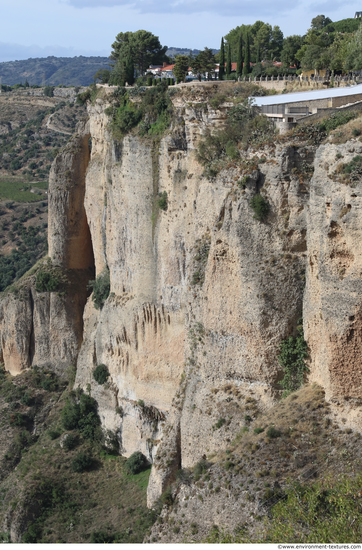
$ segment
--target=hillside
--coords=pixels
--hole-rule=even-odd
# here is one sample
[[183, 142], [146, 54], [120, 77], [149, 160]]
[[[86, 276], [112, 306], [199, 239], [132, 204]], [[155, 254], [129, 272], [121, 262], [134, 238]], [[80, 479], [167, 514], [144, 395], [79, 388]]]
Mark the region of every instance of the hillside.
[[43, 84], [55, 86], [61, 85], [68, 86], [87, 86], [92, 83], [94, 74], [101, 68], [109, 69], [109, 58], [105, 57], [90, 57], [80, 56], [71, 58], [50, 56], [46, 58], [32, 58], [25, 60], [19, 60], [0, 63], [0, 76], [3, 85], [14, 85], [20, 83], [24, 83], [26, 79], [30, 85], [41, 85]]
[[51, 164], [54, 158], [75, 130], [76, 125], [85, 114], [85, 107], [74, 103], [76, 95], [73, 90], [73, 96], [63, 97], [30, 96], [25, 92], [19, 90], [0, 94], [0, 292], [29, 270], [47, 252], [48, 180]]

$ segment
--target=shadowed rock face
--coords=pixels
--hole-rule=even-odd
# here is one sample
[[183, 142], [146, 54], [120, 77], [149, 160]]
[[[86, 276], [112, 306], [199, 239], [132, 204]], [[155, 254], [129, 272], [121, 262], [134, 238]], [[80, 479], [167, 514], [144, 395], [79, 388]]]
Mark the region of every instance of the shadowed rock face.
[[[305, 163], [313, 164], [315, 149], [277, 145], [245, 153], [247, 161], [262, 155], [267, 161], [252, 166], [244, 190], [238, 184], [243, 174], [232, 164], [212, 181], [204, 177], [193, 153], [198, 139], [207, 126], [221, 123], [224, 113], [203, 110], [175, 99], [178, 121], [167, 136], [155, 141], [130, 136], [115, 144], [107, 128], [106, 99], [89, 106], [89, 123], [82, 126], [57, 158], [52, 167], [49, 203], [49, 250], [52, 263], [75, 278], [65, 296], [36, 292], [29, 282], [23, 302], [10, 294], [1, 302], [0, 315], [2, 356], [7, 369], [15, 374], [32, 363], [49, 364], [56, 368], [77, 362], [76, 385], [89, 390], [97, 400], [103, 427], [116, 432], [124, 456], [140, 449], [154, 464], [148, 490], [150, 506], [160, 495], [180, 467], [191, 466], [205, 454], [224, 448], [240, 427], [240, 414], [231, 394], [226, 400], [218, 389], [234, 386], [247, 398], [258, 402], [261, 409], [269, 407], [280, 394], [281, 368], [277, 358], [282, 340], [294, 333], [301, 314], [310, 351], [310, 378], [324, 387], [329, 400], [353, 399], [353, 416], [358, 422], [361, 375], [359, 360], [361, 342], [360, 301], [361, 291], [359, 191], [331, 180], [337, 151], [352, 159], [351, 144], [340, 146], [325, 145], [317, 149], [314, 176], [301, 178]], [[87, 293], [87, 280], [107, 269], [110, 274], [110, 295], [99, 311]], [[258, 192], [262, 192], [272, 208], [265, 222], [256, 220], [249, 201]], [[107, 365], [111, 376], [104, 386], [98, 385], [91, 374], [100, 363]], [[168, 209], [159, 209], [159, 193], [167, 193]]]

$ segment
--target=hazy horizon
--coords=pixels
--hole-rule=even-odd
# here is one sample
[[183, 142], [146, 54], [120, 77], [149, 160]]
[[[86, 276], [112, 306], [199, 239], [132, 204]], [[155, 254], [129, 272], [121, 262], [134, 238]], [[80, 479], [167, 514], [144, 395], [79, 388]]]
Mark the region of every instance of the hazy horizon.
[[257, 3], [247, 0], [240, 2], [233, 0], [225, 0], [221, 3], [214, 0], [136, 0], [34, 0], [30, 3], [26, 0], [14, 0], [11, 4], [6, 0], [0, 0], [0, 6], [2, 15], [0, 25], [0, 62], [27, 59], [31, 57], [47, 57], [53, 55], [57, 57], [92, 56], [109, 56], [115, 36], [120, 32], [146, 29], [159, 37], [162, 44], [171, 47], [202, 49], [206, 46], [212, 48], [219, 48], [221, 37], [240, 24], [253, 24], [257, 19], [275, 25], [279, 25], [285, 36], [293, 34], [304, 34], [310, 26], [311, 19], [319, 14], [324, 14], [334, 21], [354, 16], [355, 11], [359, 10], [361, 6], [351, 2], [342, 5], [335, 0], [324, 2], [301, 0], [292, 3], [286, 0], [280, 0], [276, 3], [265, 0], [261, 0]]

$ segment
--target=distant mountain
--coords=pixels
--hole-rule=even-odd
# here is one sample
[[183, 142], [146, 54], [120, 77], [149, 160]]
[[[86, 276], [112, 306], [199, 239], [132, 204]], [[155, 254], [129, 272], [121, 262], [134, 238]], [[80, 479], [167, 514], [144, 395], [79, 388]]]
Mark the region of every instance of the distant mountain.
[[24, 83], [26, 79], [30, 85], [36, 84], [40, 86], [43, 82], [48, 85], [86, 86], [93, 82], [93, 76], [100, 68], [109, 68], [110, 61], [108, 57], [89, 57], [81, 56], [69, 58], [70, 57], [57, 57], [52, 56], [45, 58], [31, 58], [26, 60], [5, 62], [0, 63], [0, 77], [4, 85], [13, 85], [19, 83]]
[[[191, 50], [193, 56], [199, 55], [200, 51], [200, 50], [196, 49], [182, 48], [175, 47], [171, 47], [167, 49], [166, 55], [170, 57], [174, 57], [178, 55], [189, 55], [189, 54]], [[212, 51], [215, 55], [219, 50], [217, 49], [212, 49]]]

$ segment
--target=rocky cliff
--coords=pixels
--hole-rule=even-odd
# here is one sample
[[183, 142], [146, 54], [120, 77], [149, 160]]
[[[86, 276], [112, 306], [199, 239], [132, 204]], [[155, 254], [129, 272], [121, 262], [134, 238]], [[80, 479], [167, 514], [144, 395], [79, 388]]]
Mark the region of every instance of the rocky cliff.
[[[362, 145], [356, 140], [340, 145], [311, 146], [286, 140], [243, 152], [243, 162], [231, 162], [215, 179], [206, 178], [195, 156], [196, 143], [206, 129], [222, 124], [228, 105], [215, 109], [205, 105], [203, 97], [185, 92], [173, 96], [175, 115], [171, 129], [161, 138], [142, 138], [131, 133], [120, 142], [112, 139], [106, 110], [111, 100], [106, 96], [89, 105], [89, 123], [82, 126], [54, 162], [50, 178], [49, 209], [49, 252], [52, 268], [61, 270], [67, 281], [66, 291], [55, 293], [37, 292], [31, 275], [22, 282], [20, 299], [18, 289], [2, 299], [0, 312], [1, 352], [6, 369], [16, 374], [33, 363], [51, 365], [59, 370], [76, 363], [76, 383], [96, 398], [103, 427], [117, 433], [122, 454], [127, 456], [139, 449], [153, 464], [148, 491], [149, 506], [153, 504], [182, 467], [190, 467], [204, 455], [223, 450], [245, 423], [245, 410], [267, 411], [279, 397], [282, 370], [277, 358], [282, 340], [296, 333], [299, 318], [303, 318], [304, 333], [309, 349], [309, 380], [320, 383], [340, 418], [355, 426], [359, 423], [362, 373], [358, 363], [361, 350], [361, 267], [358, 253], [362, 230], [359, 214], [361, 191], [333, 176], [343, 155], [345, 163], [362, 151]], [[86, 286], [90, 278], [110, 271], [110, 294], [103, 307], [97, 310]], [[249, 202], [257, 192], [266, 197], [272, 209], [264, 222], [256, 219]], [[108, 366], [110, 377], [105, 385], [98, 385], [91, 373], [99, 363]], [[160, 194], [167, 195], [167, 209], [160, 208]], [[234, 389], [230, 396], [224, 388]]]

